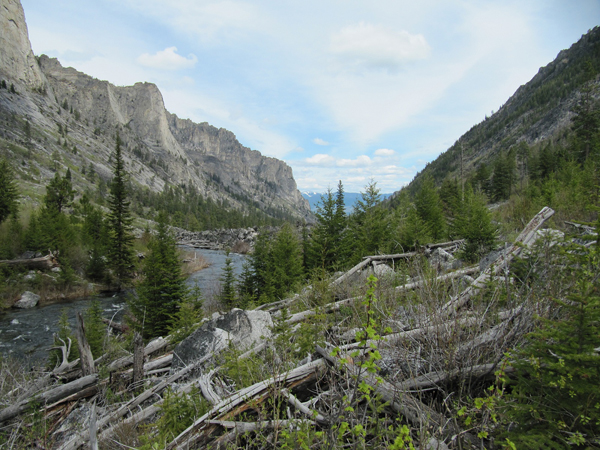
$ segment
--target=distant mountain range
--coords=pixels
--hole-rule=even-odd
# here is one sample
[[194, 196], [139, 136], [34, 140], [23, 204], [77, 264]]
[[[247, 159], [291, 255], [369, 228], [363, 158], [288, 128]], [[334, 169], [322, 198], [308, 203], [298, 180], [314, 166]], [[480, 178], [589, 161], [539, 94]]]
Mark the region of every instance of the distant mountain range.
[[[321, 200], [321, 196], [326, 194], [323, 193], [311, 192], [302, 192], [302, 195], [309, 203], [311, 211], [315, 212], [318, 204]], [[358, 193], [344, 192], [344, 199], [347, 213], [351, 213], [354, 207], [357, 202], [361, 197], [362, 193]], [[380, 194], [382, 202], [393, 194]]]

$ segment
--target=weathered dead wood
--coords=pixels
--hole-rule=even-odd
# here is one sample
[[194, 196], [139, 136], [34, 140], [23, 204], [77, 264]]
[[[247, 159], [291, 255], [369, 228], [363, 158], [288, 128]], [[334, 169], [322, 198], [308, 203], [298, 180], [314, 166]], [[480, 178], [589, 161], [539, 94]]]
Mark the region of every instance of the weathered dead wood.
[[[113, 423], [130, 412], [146, 400], [163, 390], [171, 384], [188, 374], [194, 369], [208, 360], [213, 354], [206, 356], [193, 365], [187, 366], [151, 388], [145, 391], [110, 414], [102, 418], [98, 422], [98, 429], [101, 430]], [[74, 436], [59, 449], [62, 450], [73, 450], [77, 449], [85, 443], [86, 439], [85, 434], [79, 433]]]
[[338, 285], [355, 273], [361, 270], [365, 267], [369, 265], [372, 261], [370, 257], [368, 257], [335, 280], [331, 283], [331, 286], [335, 286]]
[[485, 286], [489, 278], [493, 275], [504, 269], [511, 260], [522, 252], [523, 247], [527, 246], [537, 238], [536, 232], [543, 224], [548, 219], [554, 214], [554, 210], [545, 206], [528, 224], [519, 235], [511, 246], [504, 252], [499, 255], [489, 268], [484, 271], [466, 290], [443, 305], [439, 313], [440, 317], [448, 317], [453, 315], [481, 289]]
[[[149, 356], [149, 355], [165, 348], [169, 345], [170, 341], [168, 338], [159, 337], [151, 341], [144, 349], [144, 357]], [[109, 372], [116, 371], [133, 364], [133, 357], [132, 355], [126, 356], [116, 360], [108, 366]]]
[[89, 424], [89, 433], [90, 437], [89, 440], [90, 450], [98, 450], [97, 429], [96, 401], [94, 401], [91, 408]]
[[0, 423], [12, 419], [26, 410], [33, 401], [43, 405], [56, 402], [64, 398], [72, 395], [83, 390], [88, 387], [97, 383], [98, 379], [97, 374], [92, 374], [67, 384], [61, 385], [37, 395], [35, 397], [24, 400], [0, 411]]
[[329, 423], [329, 420], [327, 419], [317, 411], [311, 409], [301, 402], [292, 394], [287, 389], [283, 389], [279, 392], [287, 399], [288, 403], [295, 407], [299, 411], [309, 417], [315, 420], [319, 425], [325, 425]]
[[315, 422], [304, 419], [298, 420], [287, 420], [273, 421], [251, 422], [238, 422], [213, 420], [207, 421], [208, 424], [217, 425], [226, 429], [231, 429], [233, 430], [217, 438], [211, 445], [211, 447], [217, 450], [223, 450], [231, 447], [235, 442], [238, 436], [247, 433], [253, 432], [258, 430], [288, 428], [298, 428], [299, 425], [309, 423], [315, 425]]
[[[170, 366], [172, 363], [173, 357], [173, 353], [171, 352], [155, 359], [143, 364], [143, 373], [147, 375], [157, 370]], [[113, 377], [119, 377], [122, 379], [127, 380], [133, 377], [133, 370], [132, 368], [122, 372], [113, 375]]]
[[365, 257], [365, 259], [369, 259], [371, 261], [386, 261], [400, 259], [407, 259], [417, 255], [419, 253], [415, 252], [409, 252], [405, 253], [396, 254], [378, 255], [373, 255]]
[[[135, 386], [143, 379], [144, 373], [144, 353], [142, 337], [140, 333], [136, 331], [134, 334], [133, 345], [134, 345], [133, 366], [132, 372], [133, 372], [132, 382]], [[171, 357], [172, 360], [172, 354]]]
[[457, 247], [461, 245], [465, 240], [463, 239], [458, 239], [460, 240], [456, 240], [440, 243], [435, 243], [427, 244], [425, 247], [428, 249], [444, 248], [453, 247]]
[[63, 398], [52, 404], [45, 407], [46, 413], [49, 413], [55, 409], [67, 403], [74, 402], [77, 400], [84, 398], [88, 398], [93, 396], [100, 392], [101, 387], [107, 383], [103, 382], [88, 387], [67, 397]]
[[454, 423], [452, 419], [447, 418], [423, 403], [409, 393], [399, 390], [386, 381], [358, 367], [346, 359], [346, 363], [342, 366], [339, 359], [332, 357], [328, 351], [318, 346], [315, 350], [326, 360], [340, 370], [344, 369], [348, 371], [350, 375], [356, 378], [357, 382], [363, 381], [373, 388], [387, 404], [387, 406], [402, 415], [415, 426], [419, 429], [429, 429], [433, 431], [441, 431], [444, 438], [451, 439], [459, 435], [473, 443], [478, 442], [475, 438], [469, 434], [459, 429]]
[[78, 343], [78, 347], [80, 355], [80, 362], [83, 376], [87, 376], [96, 372], [93, 356], [85, 333], [85, 326], [82, 314], [81, 312], [77, 312], [76, 317], [77, 321], [76, 332]]
[[205, 398], [211, 405], [215, 405], [219, 403], [223, 400], [213, 389], [211, 384], [211, 380], [212, 376], [216, 373], [216, 369], [213, 369], [206, 374], [202, 374], [197, 381], [202, 393]]
[[[351, 298], [345, 299], [332, 303], [323, 306], [323, 311], [329, 313], [338, 310], [343, 306], [350, 304], [356, 301], [361, 299], [363, 297], [355, 297]], [[296, 313], [290, 316], [286, 321], [287, 324], [292, 324], [300, 322], [309, 317], [316, 315], [319, 312], [315, 309], [308, 310]]]
[[429, 282], [441, 282], [453, 279], [462, 277], [466, 275], [471, 275], [480, 271], [478, 266], [473, 266], [463, 269], [459, 270], [443, 275], [442, 275], [430, 280], [428, 279], [419, 279], [415, 281], [396, 287], [396, 292], [399, 293], [418, 288]]
[[30, 270], [49, 270], [58, 265], [57, 258], [52, 254], [43, 257], [24, 259], [0, 260], [0, 265], [15, 266], [21, 266], [26, 268]]
[[126, 325], [121, 323], [115, 322], [107, 318], [102, 318], [102, 322], [104, 323], [115, 330], [122, 333], [128, 330], [130, 328]]
[[270, 387], [276, 384], [284, 384], [291, 388], [314, 377], [319, 370], [324, 367], [325, 363], [323, 359], [319, 359], [291, 370], [287, 372], [260, 382], [239, 391], [216, 405], [208, 412], [203, 416], [198, 419], [171, 442], [166, 448], [168, 449], [193, 447], [198, 441], [193, 435], [201, 430], [204, 435], [210, 435], [215, 431], [214, 426], [205, 422], [210, 419], [226, 419], [230, 417], [234, 417], [249, 408], [251, 403], [254, 405], [261, 402], [270, 395]]

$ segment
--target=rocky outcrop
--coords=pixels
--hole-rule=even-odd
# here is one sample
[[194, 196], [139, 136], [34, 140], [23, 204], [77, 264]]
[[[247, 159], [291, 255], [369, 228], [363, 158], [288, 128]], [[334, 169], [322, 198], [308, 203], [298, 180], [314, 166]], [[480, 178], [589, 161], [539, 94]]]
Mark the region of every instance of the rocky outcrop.
[[10, 85], [15, 83], [17, 94], [8, 89], [0, 89], [0, 138], [19, 146], [32, 157], [24, 158], [23, 178], [32, 179], [31, 173], [38, 174], [34, 181], [44, 186], [57, 169], [72, 168], [74, 185], [81, 191], [96, 188], [97, 179], [89, 176], [90, 172], [107, 181], [112, 175], [110, 160], [117, 131], [122, 141], [123, 157], [133, 183], [155, 192], [162, 192], [166, 186], [184, 186], [229, 208], [247, 211], [261, 210], [272, 217], [290, 216], [300, 218], [311, 217], [309, 205], [298, 190], [290, 167], [282, 161], [267, 157], [240, 144], [232, 132], [180, 118], [166, 111], [162, 96], [157, 86], [151, 83], [137, 83], [132, 86], [120, 87], [61, 65], [58, 60], [43, 55], [36, 59], [31, 50], [23, 10], [18, 0], [5, 0], [0, 9], [0, 78]]
[[198, 329], [185, 339], [174, 349], [172, 371], [176, 371], [180, 368], [191, 365], [211, 353], [218, 353], [231, 345], [241, 351], [248, 350], [271, 336], [273, 324], [270, 313], [263, 311], [246, 311], [239, 309], [234, 309], [224, 315], [220, 315], [206, 322]]
[[28, 32], [23, 9], [19, 0], [3, 0], [0, 9], [0, 76], [23, 85], [36, 88], [42, 87], [44, 83], [43, 76], [39, 68], [34, 55], [31, 49], [31, 45], [28, 36]]

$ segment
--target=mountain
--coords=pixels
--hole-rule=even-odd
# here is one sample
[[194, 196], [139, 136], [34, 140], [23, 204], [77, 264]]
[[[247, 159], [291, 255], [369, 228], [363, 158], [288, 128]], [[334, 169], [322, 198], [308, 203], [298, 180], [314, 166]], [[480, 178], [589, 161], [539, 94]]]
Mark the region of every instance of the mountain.
[[114, 150], [117, 132], [122, 140], [125, 162], [133, 187], [159, 193], [168, 187], [179, 188], [181, 192], [194, 192], [226, 208], [247, 213], [259, 211], [271, 217], [303, 218], [310, 215], [309, 205], [298, 190], [290, 167], [282, 161], [265, 156], [240, 144], [232, 132], [178, 117], [166, 110], [159, 87], [151, 83], [137, 83], [133, 86], [119, 87], [63, 66], [57, 60], [44, 55], [37, 57], [32, 52], [22, 6], [18, 0], [2, 0], [0, 11], [0, 82], [6, 89], [0, 89], [0, 153], [13, 162], [21, 188], [29, 196], [39, 199], [47, 182], [57, 170], [62, 174], [69, 168], [78, 191], [98, 191], [111, 176], [111, 154]]
[[526, 84], [520, 87], [497, 112], [473, 127], [457, 140], [455, 144], [424, 168], [408, 187], [410, 192], [416, 192], [424, 174], [430, 174], [439, 185], [447, 177], [460, 177], [461, 155], [462, 151], [463, 172], [465, 179], [481, 165], [489, 164], [499, 157], [503, 157], [522, 143], [539, 147], [548, 143], [555, 143], [566, 137], [571, 126], [571, 120], [574, 115], [574, 109], [582, 97], [582, 91], [586, 85], [597, 101], [600, 95], [600, 27], [595, 27], [567, 50], [562, 50], [550, 64], [539, 69], [538, 73]]

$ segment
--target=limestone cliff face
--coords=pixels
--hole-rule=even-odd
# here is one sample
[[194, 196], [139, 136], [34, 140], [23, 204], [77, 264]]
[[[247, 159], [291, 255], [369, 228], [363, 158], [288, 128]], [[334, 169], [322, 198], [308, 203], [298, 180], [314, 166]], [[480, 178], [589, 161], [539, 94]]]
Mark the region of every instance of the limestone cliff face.
[[304, 208], [306, 203], [298, 189], [289, 166], [283, 162], [274, 158], [262, 156], [258, 151], [254, 151], [241, 145], [233, 133], [223, 128], [218, 129], [206, 123], [198, 124], [189, 120], [181, 119], [172, 114], [168, 114], [170, 129], [177, 140], [193, 163], [200, 166], [209, 176], [220, 181], [224, 185], [229, 186], [233, 193], [247, 196], [253, 201], [261, 202], [268, 198], [272, 198], [275, 205], [283, 207], [287, 205], [300, 205]]
[[19, 84], [23, 84], [32, 87], [40, 87], [44, 84], [42, 75], [39, 69], [32, 51], [28, 35], [23, 9], [19, 0], [1, 0], [0, 13], [0, 75], [10, 79]]
[[[41, 173], [36, 181], [42, 184], [54, 173], [48, 168], [49, 162], [75, 168], [75, 181], [80, 180], [84, 188], [90, 180], [84, 174], [86, 167], [106, 179], [112, 175], [109, 162], [117, 131], [123, 142], [125, 159], [133, 182], [160, 192], [167, 184], [193, 186], [199, 193], [237, 209], [258, 208], [271, 215], [284, 213], [298, 218], [310, 215], [309, 205], [297, 189], [290, 167], [276, 159], [266, 157], [241, 145], [230, 131], [181, 119], [166, 111], [161, 93], [155, 84], [139, 82], [132, 86], [118, 87], [106, 81], [99, 80], [71, 68], [64, 68], [57, 60], [43, 55], [36, 59], [31, 50], [23, 10], [18, 0], [1, 0], [0, 78], [19, 86], [16, 94], [0, 89], [0, 120], [0, 138], [20, 144], [34, 150], [35, 158], [23, 162], [24, 166], [31, 165], [31, 171]], [[25, 122], [29, 122], [29, 134], [25, 135]]]

